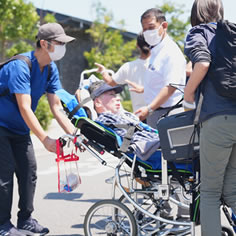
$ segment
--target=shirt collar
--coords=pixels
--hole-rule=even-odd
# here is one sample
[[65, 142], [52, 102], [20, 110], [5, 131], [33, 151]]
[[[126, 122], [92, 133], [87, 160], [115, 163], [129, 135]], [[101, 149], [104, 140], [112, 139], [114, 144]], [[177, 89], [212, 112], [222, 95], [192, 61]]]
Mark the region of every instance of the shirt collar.
[[168, 34], [166, 34], [164, 38], [163, 38], [161, 42], [151, 49], [151, 53], [154, 52], [156, 53], [161, 50], [164, 46], [170, 39]]

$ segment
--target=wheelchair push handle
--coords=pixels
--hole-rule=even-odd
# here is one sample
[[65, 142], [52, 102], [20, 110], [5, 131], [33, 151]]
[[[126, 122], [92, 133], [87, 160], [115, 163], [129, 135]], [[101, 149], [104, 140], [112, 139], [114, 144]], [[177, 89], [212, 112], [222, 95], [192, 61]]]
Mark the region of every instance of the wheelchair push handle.
[[[82, 85], [84, 78], [85, 80], [84, 75], [87, 74], [98, 72], [98, 68], [93, 68], [91, 69], [85, 70], [81, 73], [80, 78], [80, 84], [78, 85], [81, 85], [81, 83]], [[106, 69], [106, 70], [109, 74], [114, 75], [114, 71], [109, 69]]]

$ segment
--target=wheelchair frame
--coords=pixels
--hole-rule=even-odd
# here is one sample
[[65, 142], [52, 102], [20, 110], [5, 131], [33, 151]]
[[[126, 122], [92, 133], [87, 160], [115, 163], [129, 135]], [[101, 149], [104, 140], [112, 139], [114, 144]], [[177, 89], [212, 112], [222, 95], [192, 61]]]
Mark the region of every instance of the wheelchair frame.
[[[200, 196], [199, 189], [200, 184], [198, 172], [194, 178], [190, 178], [189, 182], [191, 186], [188, 192], [191, 198], [190, 200], [191, 205], [183, 203], [172, 196], [174, 191], [171, 189], [172, 181], [170, 176], [168, 173], [168, 165], [162, 154], [161, 161], [162, 163], [161, 176], [158, 177], [161, 182], [158, 183], [152, 188], [137, 189], [137, 184], [135, 172], [137, 167], [140, 172], [141, 178], [146, 179], [147, 175], [145, 168], [138, 163], [136, 155], [132, 158], [126, 154], [118, 151], [116, 153], [110, 150], [96, 142], [91, 141], [86, 137], [85, 133], [81, 133], [78, 135], [65, 135], [61, 137], [70, 141], [77, 137], [75, 145], [87, 151], [99, 161], [103, 165], [107, 165], [106, 161], [103, 159], [102, 155], [107, 152], [112, 152], [112, 154], [121, 159], [116, 167], [112, 185], [112, 195], [110, 200], [103, 200], [96, 203], [89, 209], [85, 217], [84, 226], [85, 236], [92, 236], [95, 234], [90, 232], [90, 227], [93, 227], [92, 218], [96, 213], [98, 211], [104, 207], [110, 207], [112, 209], [104, 220], [104, 223], [102, 231], [105, 235], [111, 236], [120, 235], [129, 235], [133, 236], [140, 235], [167, 235], [171, 233], [177, 235], [190, 235], [195, 236], [195, 228], [197, 221], [196, 215], [199, 211], [198, 205]], [[162, 204], [169, 201], [178, 207], [193, 211], [192, 216], [189, 213], [189, 219], [180, 221], [166, 218], [160, 213], [165, 209]], [[152, 195], [154, 200], [160, 204], [153, 214], [135, 201], [137, 194], [143, 194], [144, 198], [146, 196]], [[128, 189], [122, 184], [121, 177], [121, 173], [123, 166], [128, 160], [131, 164], [132, 162], [130, 174], [127, 175], [130, 187]], [[116, 188], [118, 188], [126, 200], [131, 204], [134, 210], [134, 212], [125, 205], [129, 205], [116, 200]], [[140, 220], [134, 215], [138, 212], [144, 217], [149, 219], [143, 223], [140, 223]], [[97, 69], [82, 71], [80, 83], [81, 85], [84, 78], [84, 74], [95, 72]], [[225, 206], [223, 206], [224, 211], [230, 224], [233, 224]], [[197, 202], [196, 207], [194, 204], [195, 200]], [[95, 225], [95, 229], [100, 227]], [[129, 195], [134, 194], [133, 198]]]

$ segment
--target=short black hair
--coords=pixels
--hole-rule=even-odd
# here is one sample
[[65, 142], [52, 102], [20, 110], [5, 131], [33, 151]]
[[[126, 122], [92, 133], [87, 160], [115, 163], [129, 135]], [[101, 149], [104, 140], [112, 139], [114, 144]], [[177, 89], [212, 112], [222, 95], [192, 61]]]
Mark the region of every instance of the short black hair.
[[220, 20], [223, 20], [224, 16], [224, 10], [223, 5], [221, 0], [195, 0], [192, 7], [191, 12], [191, 18], [190, 16], [191, 25], [194, 26], [204, 23], [216, 22]]
[[156, 8], [152, 8], [147, 10], [142, 14], [141, 19], [141, 24], [144, 18], [145, 19], [155, 16], [153, 17], [155, 17], [157, 22], [161, 23], [165, 21], [166, 21], [166, 19], [165, 15], [160, 9]]
[[[40, 40], [37, 40], [36, 42], [36, 46], [39, 50], [41, 47]], [[51, 46], [51, 44], [48, 44], [48, 50]], [[50, 40], [46, 40], [50, 43], [52, 41]]]
[[94, 91], [100, 87], [101, 85], [105, 83], [103, 80], [98, 80], [100, 81], [96, 81], [91, 84], [88, 89], [88, 90], [91, 95], [93, 92]]
[[37, 40], [36, 45], [37, 48], [41, 48], [40, 41], [41, 40]]
[[142, 32], [138, 34], [137, 39], [137, 44], [138, 46], [145, 55], [148, 55], [150, 52], [150, 46], [145, 40]]

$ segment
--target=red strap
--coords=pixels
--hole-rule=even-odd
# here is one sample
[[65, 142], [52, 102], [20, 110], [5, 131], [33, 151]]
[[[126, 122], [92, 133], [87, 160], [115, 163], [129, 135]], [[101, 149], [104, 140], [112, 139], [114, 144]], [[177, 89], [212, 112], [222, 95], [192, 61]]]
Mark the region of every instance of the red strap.
[[[63, 147], [61, 151], [62, 144], [60, 139], [57, 139], [56, 142], [56, 146], [57, 158], [55, 159], [57, 163], [58, 175], [58, 192], [62, 192], [60, 190], [60, 161], [68, 162], [77, 161], [79, 160], [79, 156], [76, 155], [73, 150], [72, 150], [70, 154], [64, 155]], [[76, 138], [77, 140], [76, 136], [73, 141], [74, 145], [76, 142]], [[75, 146], [75, 152], [77, 152], [77, 146]]]

